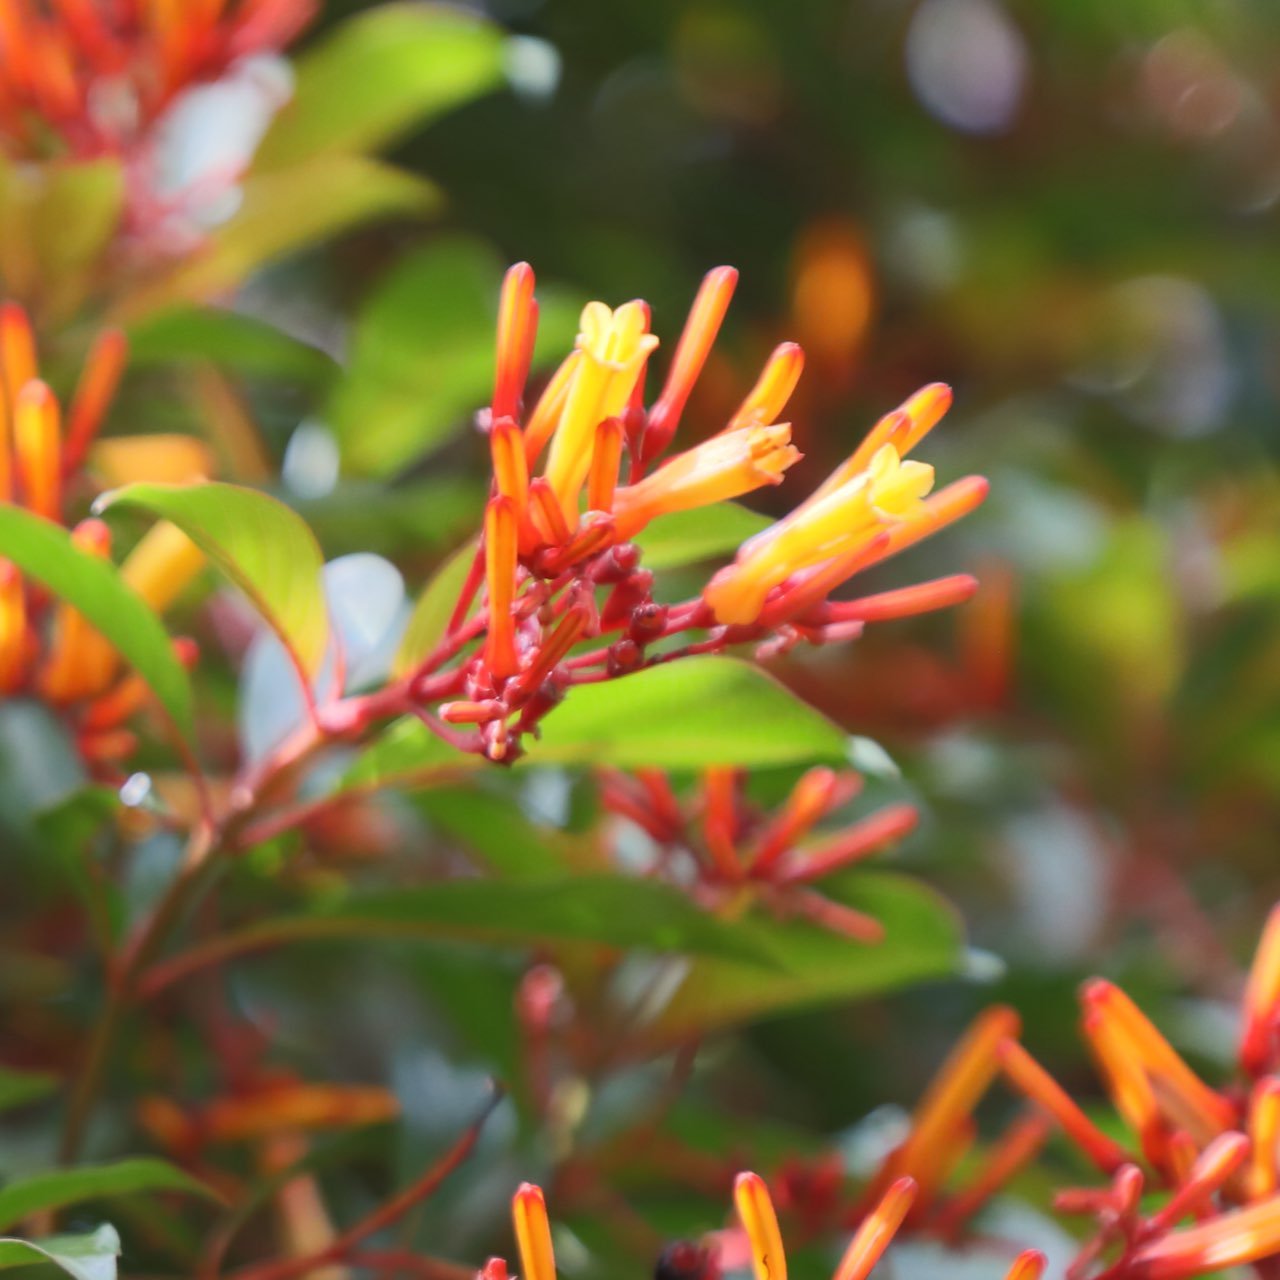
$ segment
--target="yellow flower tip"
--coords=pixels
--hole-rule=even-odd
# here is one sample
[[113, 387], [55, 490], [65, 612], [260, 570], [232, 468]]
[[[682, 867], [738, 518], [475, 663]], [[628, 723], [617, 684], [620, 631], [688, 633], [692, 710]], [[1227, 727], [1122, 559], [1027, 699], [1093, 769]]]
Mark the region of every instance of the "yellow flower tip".
[[620, 372], [633, 369], [658, 346], [659, 338], [648, 332], [649, 312], [647, 304], [639, 300], [634, 300], [612, 310], [600, 301], [588, 302], [581, 313], [577, 347], [598, 363]]
[[1034, 1249], [1029, 1249], [1020, 1253], [1015, 1259], [1006, 1274], [1005, 1280], [1040, 1280], [1047, 1266], [1047, 1257], [1041, 1252]]
[[875, 512], [886, 520], [906, 519], [918, 512], [924, 497], [932, 490], [935, 475], [933, 466], [913, 461], [903, 461], [897, 449], [892, 444], [886, 444], [874, 456], [868, 470], [868, 499]]
[[790, 423], [767, 426], [750, 426], [718, 435], [674, 457], [643, 480], [615, 492], [613, 510], [618, 519], [619, 537], [630, 538], [658, 515], [709, 505], [743, 495], [765, 485], [779, 483], [785, 471], [802, 456], [790, 443]]
[[167, 521], [160, 521], [147, 532], [126, 558], [121, 567], [121, 575], [127, 584], [157, 612], [163, 612], [185, 588], [205, 564], [205, 555], [178, 527]]
[[735, 1178], [734, 1195], [736, 1209], [751, 1248], [753, 1267], [756, 1280], [786, 1280], [786, 1260], [776, 1213], [766, 1184], [760, 1176], [752, 1172], [742, 1172]]
[[559, 504], [565, 522], [572, 532], [578, 525], [578, 499], [591, 466], [597, 427], [605, 418], [621, 416], [658, 339], [648, 332], [648, 305], [635, 300], [612, 311], [602, 302], [591, 302], [583, 309], [577, 347], [581, 359], [575, 363], [562, 409], [551, 440], [545, 475]]
[[542, 1189], [532, 1184], [523, 1183], [514, 1195], [512, 1203], [513, 1222], [521, 1261], [521, 1280], [555, 1280], [556, 1270], [549, 1222]]

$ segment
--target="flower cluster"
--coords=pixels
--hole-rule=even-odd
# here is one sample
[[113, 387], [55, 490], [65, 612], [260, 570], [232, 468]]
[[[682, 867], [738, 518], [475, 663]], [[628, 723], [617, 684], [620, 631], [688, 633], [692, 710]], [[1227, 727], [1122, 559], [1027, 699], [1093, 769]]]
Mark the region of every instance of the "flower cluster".
[[[1280, 910], [1277, 906], [1268, 923], [1243, 997], [1243, 1029], [1238, 1055], [1242, 1078], [1218, 1090], [1203, 1082], [1122, 990], [1101, 978], [1087, 982], [1081, 992], [1082, 1028], [1114, 1106], [1137, 1142], [1133, 1151], [1103, 1130], [1021, 1045], [1019, 1020], [1013, 1010], [998, 1006], [981, 1015], [953, 1051], [916, 1108], [907, 1137], [887, 1156], [868, 1185], [850, 1204], [843, 1193], [841, 1171], [794, 1166], [778, 1174], [784, 1202], [804, 1212], [812, 1227], [856, 1226], [884, 1204], [907, 1200], [895, 1221], [948, 1241], [957, 1239], [986, 1203], [1034, 1159], [1050, 1132], [1058, 1128], [1107, 1181], [1100, 1187], [1062, 1189], [1053, 1202], [1058, 1213], [1092, 1218], [1095, 1226], [1067, 1271], [1069, 1280], [1181, 1280], [1228, 1267], [1280, 1259]], [[946, 1185], [975, 1140], [974, 1110], [1000, 1077], [1033, 1108], [1016, 1119], [957, 1191], [947, 1194]], [[765, 1228], [748, 1226], [762, 1240]]]
[[707, 768], [691, 804], [682, 804], [662, 770], [640, 770], [632, 774], [604, 769], [597, 774], [604, 809], [643, 830], [655, 849], [652, 873], [692, 887], [695, 898], [710, 909], [741, 903], [745, 895], [781, 917], [802, 917], [854, 940], [874, 943], [883, 937], [882, 925], [868, 915], [825, 897], [812, 887], [819, 881], [884, 849], [910, 832], [919, 820], [917, 810], [909, 804], [892, 804], [837, 831], [814, 834], [819, 823], [855, 797], [863, 785], [856, 771], [816, 767], [806, 772], [777, 811], [767, 813], [751, 802], [745, 791], [746, 771], [729, 768]]
[[[917, 1189], [911, 1178], [905, 1176], [895, 1181], [859, 1221], [834, 1272], [834, 1280], [865, 1280], [894, 1238], [913, 1203]], [[778, 1219], [765, 1181], [753, 1172], [741, 1172], [734, 1181], [734, 1202], [756, 1280], [787, 1280], [787, 1261]], [[517, 1190], [512, 1203], [513, 1221], [521, 1265], [521, 1280], [556, 1280], [556, 1266], [545, 1199], [539, 1187], [525, 1183]], [[689, 1280], [710, 1280], [737, 1263], [736, 1252], [726, 1245], [732, 1233], [717, 1233], [706, 1246], [675, 1246], [681, 1252], [678, 1269], [671, 1267], [668, 1255], [658, 1272], [677, 1270]], [[1036, 1250], [1026, 1250], [1015, 1258], [1004, 1280], [1039, 1280], [1045, 1266], [1045, 1256]], [[491, 1258], [478, 1273], [478, 1280], [507, 1280], [507, 1263], [501, 1258]]]
[[[147, 688], [140, 675], [122, 670], [116, 650], [73, 608], [26, 581], [12, 561], [0, 559], [0, 698], [32, 694], [64, 714], [83, 757], [91, 766], [104, 769], [131, 753], [136, 739], [124, 724], [148, 700]], [[52, 523], [63, 524], [70, 486], [79, 479], [86, 457], [112, 397], [126, 357], [123, 335], [113, 330], [102, 334], [89, 354], [65, 420], [58, 400], [39, 374], [34, 336], [27, 315], [13, 303], [0, 304], [0, 502], [19, 505]], [[174, 527], [161, 523], [134, 548], [120, 569], [125, 581], [156, 611], [164, 610], [203, 562], [203, 555]], [[74, 525], [71, 538], [84, 553], [103, 558], [110, 556], [110, 532], [102, 521], [90, 517]], [[195, 657], [189, 642], [179, 640], [176, 648], [185, 661]]]
[[0, 5], [0, 150], [28, 158], [59, 150], [81, 157], [127, 153], [185, 87], [220, 77], [234, 62], [252, 54], [280, 49], [311, 19], [313, 0], [55, 0], [5, 0]]
[[[868, 622], [945, 607], [969, 598], [975, 580], [963, 575], [850, 601], [832, 602], [829, 594], [855, 573], [912, 544], [973, 509], [986, 494], [986, 481], [970, 476], [931, 496], [933, 470], [903, 457], [939, 421], [951, 401], [947, 387], [929, 386], [879, 422], [853, 454], [806, 502], [746, 543], [698, 597], [660, 604], [635, 539], [657, 517], [706, 507], [778, 483], [798, 456], [781, 415], [802, 370], [802, 352], [790, 342], [778, 347], [740, 407], [718, 433], [662, 461], [724, 316], [737, 276], [729, 267], [710, 272], [697, 295], [658, 398], [645, 408], [645, 371], [659, 340], [649, 330], [649, 308], [637, 300], [613, 310], [596, 301], [584, 308], [577, 344], [526, 416], [521, 409], [538, 320], [532, 270], [522, 263], [508, 271], [501, 296], [494, 395], [486, 421], [495, 481], [484, 519], [483, 541], [441, 649], [422, 663], [416, 700], [421, 710], [439, 692], [458, 693], [438, 713], [446, 724], [474, 726], [475, 738], [458, 742], [500, 761], [514, 759], [521, 739], [572, 685], [613, 678], [655, 663], [751, 642], [768, 655], [804, 640], [816, 644], [855, 637]], [[460, 680], [439, 680], [439, 667], [483, 634], [481, 650], [465, 661]]]

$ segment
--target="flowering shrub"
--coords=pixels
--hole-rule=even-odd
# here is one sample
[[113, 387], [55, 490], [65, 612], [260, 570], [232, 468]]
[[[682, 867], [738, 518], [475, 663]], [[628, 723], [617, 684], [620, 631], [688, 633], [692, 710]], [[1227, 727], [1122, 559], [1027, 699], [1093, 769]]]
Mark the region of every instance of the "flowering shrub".
[[[1271, 724], [1218, 712], [1217, 693], [1232, 678], [1212, 662], [1172, 698], [1173, 663], [1183, 619], [1136, 524], [1122, 552], [1069, 578], [1056, 608], [1076, 641], [1050, 675], [1117, 730], [1076, 773], [1056, 736], [1018, 697], [1021, 583], [1007, 562], [1049, 545], [1063, 565], [1083, 552], [1061, 513], [995, 471], [1001, 555], [977, 561], [956, 530], [940, 553], [979, 576], [886, 564], [970, 514], [988, 495], [988, 480], [962, 475], [937, 487], [922, 446], [953, 405], [951, 388], [928, 381], [855, 441], [844, 436], [883, 275], [929, 277], [940, 304], [956, 269], [947, 215], [922, 204], [883, 214], [897, 229], [881, 263], [842, 215], [809, 227], [799, 240], [788, 319], [810, 356], [771, 323], [728, 317], [739, 276], [729, 266], [689, 288], [676, 255], [652, 258], [653, 299], [612, 306], [424, 223], [442, 194], [416, 172], [415, 141], [391, 166], [373, 154], [467, 103], [465, 134], [495, 101], [546, 106], [560, 77], [559, 52], [450, 5], [378, 3], [339, 20], [309, 0], [0, 0], [0, 1269], [36, 1265], [88, 1280], [120, 1275], [527, 1280], [611, 1274], [627, 1259], [660, 1280], [978, 1271], [1008, 1280], [1180, 1280], [1280, 1260], [1280, 907], [1273, 911], [1247, 977], [1235, 966], [1177, 871], [1184, 809], [1198, 839], [1240, 831], [1273, 772]], [[991, 130], [1000, 49], [1015, 49], [996, 5], [917, 6], [907, 65], [923, 104], [975, 134]], [[690, 9], [670, 78], [735, 137], [763, 126], [772, 58], [745, 16]], [[1202, 542], [1168, 573], [1204, 601], [1226, 580], [1265, 596], [1274, 578], [1259, 494], [1242, 529], [1229, 501], [1179, 516]], [[1205, 50], [1147, 59], [1146, 91], [1190, 115], [1266, 95], [1231, 94]], [[1110, 894], [1143, 902], [1196, 1001], [1169, 1006], [1167, 966], [1099, 905]], [[944, 475], [992, 443], [977, 395], [957, 428], [930, 440]], [[615, 112], [637, 90], [625, 66], [599, 92], [600, 132], [625, 168], [630, 134]], [[884, 359], [895, 399], [955, 360], [911, 343]], [[1063, 977], [1087, 962], [1079, 1024], [1096, 1073], [1071, 1059]], [[525, 201], [515, 166], [493, 166], [488, 197], [499, 219]], [[965, 846], [967, 823], [1033, 796], [1036, 820], [1008, 821]], [[1006, 987], [945, 1050], [980, 981]], [[980, 85], [935, 68], [980, 45]], [[1179, 715], [1210, 730], [1199, 757], [1169, 728]], [[1214, 329], [1202, 312], [1175, 328], [1180, 352]], [[867, 718], [905, 747], [905, 769], [866, 736]], [[676, 280], [695, 295], [679, 333], [667, 322]], [[1237, 756], [1252, 763], [1227, 799], [1211, 783]], [[914, 1107], [861, 1115], [881, 1093]], [[954, 608], [958, 657], [939, 658]], [[1075, 370], [1076, 387], [1103, 385], [1098, 370]], [[1067, 289], [1049, 296], [1053, 315], [1072, 309]], [[451, 173], [450, 135], [431, 153]]]

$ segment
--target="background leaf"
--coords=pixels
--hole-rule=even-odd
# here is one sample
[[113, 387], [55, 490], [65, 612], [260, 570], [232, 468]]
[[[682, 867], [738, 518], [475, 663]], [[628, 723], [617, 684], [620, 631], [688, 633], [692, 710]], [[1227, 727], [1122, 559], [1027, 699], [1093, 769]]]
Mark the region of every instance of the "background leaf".
[[56, 1090], [59, 1082], [56, 1076], [44, 1073], [21, 1071], [0, 1067], [0, 1111], [25, 1104], [48, 1096]]
[[214, 1195], [208, 1187], [169, 1163], [156, 1158], [136, 1158], [103, 1165], [53, 1170], [10, 1182], [0, 1189], [0, 1230], [10, 1227], [32, 1214], [86, 1201], [145, 1192], [176, 1191], [207, 1196]]
[[414, 124], [420, 124], [496, 85], [500, 80], [503, 38], [498, 29], [463, 12], [433, 4], [389, 4], [354, 15], [298, 60], [294, 96], [272, 125], [255, 158], [255, 171], [267, 172], [328, 151], [372, 150]]
[[661, 516], [644, 529], [634, 541], [642, 548], [644, 567], [651, 569], [667, 569], [695, 563], [715, 557], [729, 556], [747, 539], [771, 524], [769, 518], [733, 502], [723, 502], [713, 506]]
[[462, 589], [474, 562], [479, 541], [473, 539], [453, 553], [438, 570], [424, 589], [415, 604], [393, 664], [392, 676], [402, 676], [414, 668], [433, 651], [444, 635]]
[[[472, 238], [453, 237], [435, 242], [404, 259], [375, 289], [355, 321], [348, 375], [336, 386], [327, 416], [349, 468], [365, 474], [386, 475], [437, 446], [488, 401], [492, 386], [494, 329], [502, 265], [492, 250]], [[576, 332], [578, 306], [552, 290], [539, 290], [541, 309], [535, 363], [569, 354]]]
[[819, 1004], [861, 999], [921, 981], [955, 975], [961, 957], [962, 929], [955, 913], [939, 896], [919, 882], [894, 874], [860, 871], [838, 880], [823, 881], [822, 893], [877, 918], [886, 928], [886, 937], [878, 944], [863, 945], [803, 921], [777, 921], [759, 909], [738, 923], [743, 936], [777, 957], [777, 967], [768, 971], [708, 957], [693, 961], [686, 976], [648, 1030], [654, 1041], [665, 1043]]
[[471, 879], [362, 895], [314, 914], [264, 920], [221, 936], [161, 966], [165, 983], [213, 962], [290, 943], [347, 939], [458, 939], [519, 946], [583, 942], [609, 947], [733, 957], [739, 964], [768, 965], [772, 959], [766, 945], [745, 938], [740, 929], [698, 908], [680, 890], [658, 883], [610, 874], [507, 881]]
[[329, 630], [321, 579], [322, 555], [314, 536], [299, 516], [274, 498], [254, 490], [219, 482], [182, 486], [135, 484], [108, 493], [99, 500], [98, 508], [132, 507], [167, 519], [182, 529], [247, 597], [309, 677], [316, 675], [325, 653]]
[[76, 549], [67, 530], [13, 505], [0, 503], [0, 554], [82, 613], [145, 680], [180, 731], [189, 738], [193, 729], [192, 697], [187, 673], [174, 654], [170, 638], [152, 610], [123, 582], [114, 564]]
[[844, 761], [848, 740], [839, 728], [756, 668], [733, 658], [697, 657], [654, 667], [614, 681], [574, 688], [542, 723], [542, 740], [530, 744], [529, 763], [607, 764], [628, 767], [696, 768], [711, 765], [761, 766], [813, 760]]
[[120, 1236], [111, 1225], [105, 1224], [88, 1234], [51, 1236], [38, 1241], [26, 1241], [15, 1239], [0, 1239], [0, 1268], [20, 1267], [50, 1262], [77, 1280], [115, 1280], [117, 1273], [117, 1259], [121, 1252]]

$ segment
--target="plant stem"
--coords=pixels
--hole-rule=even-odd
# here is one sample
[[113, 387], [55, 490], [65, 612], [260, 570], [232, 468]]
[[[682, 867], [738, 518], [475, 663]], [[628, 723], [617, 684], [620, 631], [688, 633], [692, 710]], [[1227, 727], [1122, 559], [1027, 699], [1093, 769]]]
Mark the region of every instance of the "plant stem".
[[421, 1201], [432, 1195], [444, 1181], [472, 1152], [484, 1124], [504, 1095], [495, 1084], [493, 1095], [485, 1105], [480, 1115], [444, 1156], [407, 1187], [371, 1212], [319, 1250], [309, 1255], [279, 1259], [249, 1266], [233, 1274], [232, 1280], [294, 1280], [328, 1264], [339, 1263], [350, 1257], [363, 1241], [393, 1223]]

